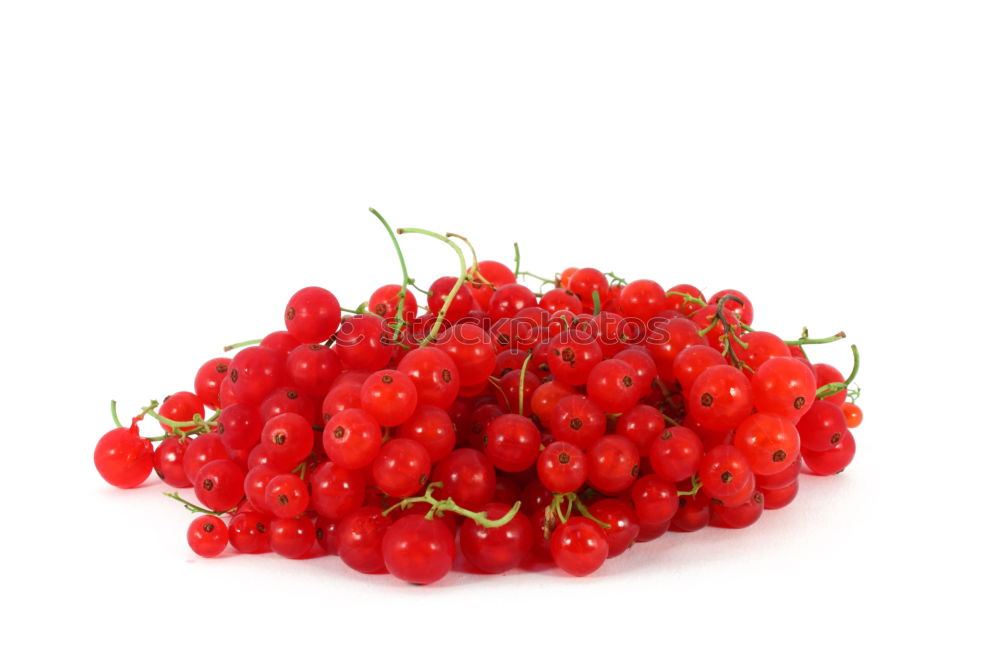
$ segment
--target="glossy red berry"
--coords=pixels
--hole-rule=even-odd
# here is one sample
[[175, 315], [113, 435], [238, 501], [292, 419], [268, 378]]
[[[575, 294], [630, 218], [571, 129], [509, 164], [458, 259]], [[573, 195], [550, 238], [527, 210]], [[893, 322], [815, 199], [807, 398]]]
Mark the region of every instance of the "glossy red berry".
[[316, 344], [298, 346], [289, 353], [286, 363], [287, 375], [292, 385], [302, 392], [318, 399], [324, 397], [330, 389], [334, 381], [341, 373], [342, 366], [339, 356], [333, 348]]
[[554, 493], [566, 493], [573, 492], [579, 489], [587, 479], [587, 459], [585, 453], [577, 447], [566, 442], [556, 441], [545, 448], [539, 455], [536, 466], [538, 479], [545, 487]]
[[792, 464], [799, 454], [800, 444], [798, 431], [792, 422], [779, 416], [757, 412], [748, 417], [736, 428], [732, 443], [747, 457], [751, 470], [754, 474], [769, 475], [777, 474]]
[[394, 348], [391, 343], [391, 334], [385, 321], [373, 314], [360, 314], [345, 319], [336, 336], [335, 348], [342, 363], [347, 369], [371, 372], [385, 367], [392, 357]]
[[309, 475], [310, 507], [322, 517], [337, 521], [359, 508], [365, 500], [366, 484], [367, 479], [362, 471], [345, 469], [327, 461], [318, 465]]
[[377, 455], [381, 447], [383, 432], [377, 421], [367, 411], [352, 408], [334, 414], [325, 426], [323, 433], [323, 444], [325, 452], [332, 462], [348, 469], [361, 469], [370, 465]]
[[750, 414], [753, 408], [750, 382], [742, 372], [729, 365], [710, 366], [700, 374], [691, 386], [688, 407], [690, 415], [707, 430], [718, 431], [726, 431], [734, 428]]
[[599, 500], [589, 507], [590, 513], [598, 520], [609, 525], [604, 530], [609, 546], [608, 557], [614, 557], [623, 553], [634, 544], [639, 534], [640, 529], [637, 516], [633, 507], [629, 502], [614, 498], [605, 498]]
[[230, 364], [229, 377], [234, 395], [238, 401], [250, 405], [258, 405], [274, 390], [285, 383], [286, 363], [286, 356], [280, 352], [263, 346], [246, 348], [237, 353]]
[[460, 387], [460, 379], [457, 366], [450, 356], [441, 349], [433, 347], [420, 347], [407, 352], [401, 359], [397, 369], [411, 380], [416, 388], [418, 404], [447, 409], [456, 400]]
[[386, 531], [382, 541], [382, 552], [386, 567], [392, 575], [412, 584], [426, 585], [437, 581], [444, 577], [452, 567], [456, 554], [454, 535], [442, 519], [428, 519], [421, 515], [407, 515], [394, 522]]
[[196, 373], [194, 384], [195, 394], [202, 403], [212, 409], [217, 409], [221, 406], [220, 397], [220, 391], [228, 376], [231, 359], [224, 357], [218, 357], [205, 362]]
[[216, 515], [200, 515], [193, 520], [189, 526], [187, 533], [188, 544], [195, 553], [203, 557], [214, 557], [222, 553], [228, 544], [228, 534], [227, 525]]
[[650, 445], [649, 461], [656, 474], [665, 480], [676, 483], [689, 478], [697, 472], [702, 459], [703, 447], [701, 440], [693, 430], [682, 426], [675, 426], [664, 430], [659, 437], [653, 440]]
[[854, 458], [856, 447], [854, 435], [848, 431], [831, 447], [822, 451], [803, 449], [802, 456], [805, 463], [813, 473], [823, 476], [837, 474], [844, 470]]
[[717, 498], [732, 497], [744, 489], [753, 476], [746, 456], [733, 445], [723, 444], [713, 448], [706, 453], [701, 461], [698, 474], [703, 486], [703, 491], [711, 497]]
[[[181, 391], [171, 395], [164, 400], [158, 411], [159, 416], [178, 422], [191, 422], [196, 416], [203, 419], [205, 415], [204, 405], [199, 397], [193, 393], [185, 391]], [[169, 424], [161, 422], [161, 426], [169, 433], [175, 429]], [[178, 427], [181, 432], [190, 432], [197, 426]]]
[[306, 287], [295, 293], [288, 302], [285, 311], [285, 324], [288, 331], [301, 343], [307, 344], [318, 343], [328, 339], [336, 333], [341, 321], [341, 311], [339, 301], [331, 292], [319, 287]]
[[574, 516], [556, 528], [551, 537], [550, 544], [552, 558], [562, 570], [575, 576], [584, 576], [594, 573], [607, 559], [609, 551], [608, 540], [603, 530], [592, 520], [578, 516]]
[[587, 396], [606, 412], [620, 414], [637, 405], [643, 391], [635, 375], [635, 371], [632, 365], [622, 360], [614, 359], [607, 359], [596, 364], [589, 374], [587, 382]]
[[817, 388], [816, 379], [809, 367], [793, 357], [776, 357], [763, 363], [752, 376], [751, 383], [754, 406], [758, 411], [778, 415], [797, 423], [811, 408], [814, 402]]
[[230, 521], [228, 528], [228, 536], [229, 542], [237, 552], [248, 554], [258, 554], [270, 551], [270, 538], [268, 532], [270, 517], [257, 511], [238, 512]]
[[619, 435], [606, 435], [597, 440], [587, 451], [587, 472], [589, 484], [598, 491], [607, 494], [614, 494], [629, 488], [638, 477], [640, 458], [638, 449], [632, 441]]
[[446, 353], [452, 360], [457, 368], [459, 381], [462, 386], [474, 386], [487, 381], [495, 366], [496, 356], [489, 334], [479, 326], [469, 323], [459, 323], [440, 334], [435, 346]]
[[[516, 567], [524, 560], [531, 551], [533, 538], [530, 524], [523, 512], [517, 512], [510, 521], [499, 527], [485, 527], [472, 520], [465, 520], [459, 531], [459, 541], [463, 555], [478, 570], [491, 574], [503, 573]], [[502, 503], [489, 503], [484, 509], [489, 520], [498, 520], [507, 514], [512, 506]]]
[[530, 419], [516, 414], [505, 414], [493, 420], [488, 426], [484, 452], [496, 468], [508, 472], [521, 472], [531, 467], [537, 458], [541, 444], [541, 436], [539, 430]]
[[305, 512], [309, 505], [309, 494], [306, 484], [299, 476], [292, 474], [279, 474], [272, 478], [265, 488], [264, 499], [264, 505], [270, 514], [279, 518], [292, 518]]
[[803, 450], [822, 451], [835, 447], [845, 436], [848, 432], [846, 419], [840, 407], [835, 403], [821, 400], [815, 402], [809, 410], [802, 416], [797, 425], [801, 440], [801, 446]]
[[179, 488], [191, 487], [192, 483], [188, 478], [184, 470], [184, 459], [187, 448], [187, 441], [173, 436], [164, 440], [156, 447], [153, 457], [154, 472], [168, 485]]
[[401, 285], [395, 284], [390, 284], [377, 288], [368, 299], [367, 309], [374, 314], [386, 320], [396, 319], [400, 301], [400, 293], [404, 292], [402, 315], [402, 322], [411, 322], [416, 317], [417, 307], [417, 302], [415, 297], [409, 289], [403, 290]]
[[372, 465], [372, 475], [378, 488], [391, 497], [406, 497], [414, 495], [427, 483], [431, 470], [431, 461], [428, 453], [420, 444], [412, 440], [398, 438], [389, 441], [381, 448]]
[[309, 555], [316, 543], [315, 527], [312, 520], [307, 516], [303, 516], [296, 518], [277, 518], [271, 521], [269, 527], [270, 547], [276, 553], [287, 558], [298, 559], [304, 558]]
[[213, 511], [226, 511], [235, 507], [244, 496], [244, 483], [245, 471], [237, 464], [229, 460], [216, 460], [207, 463], [200, 470], [194, 480], [194, 489], [200, 503]]
[[361, 386], [361, 401], [362, 409], [374, 418], [377, 423], [384, 427], [391, 427], [400, 425], [412, 415], [417, 405], [418, 396], [416, 387], [407, 375], [395, 370], [383, 370], [372, 374]]
[[432, 481], [442, 483], [442, 487], [435, 491], [435, 496], [443, 499], [451, 498], [461, 507], [477, 512], [493, 499], [497, 481], [495, 469], [485, 454], [477, 450], [468, 448], [461, 448], [453, 451], [435, 466], [432, 476]]
[[115, 428], [102, 436], [94, 450], [94, 463], [102, 478], [110, 484], [122, 488], [132, 488], [139, 485], [148, 478], [153, 468], [154, 454], [152, 444], [147, 440], [139, 436], [137, 428]]

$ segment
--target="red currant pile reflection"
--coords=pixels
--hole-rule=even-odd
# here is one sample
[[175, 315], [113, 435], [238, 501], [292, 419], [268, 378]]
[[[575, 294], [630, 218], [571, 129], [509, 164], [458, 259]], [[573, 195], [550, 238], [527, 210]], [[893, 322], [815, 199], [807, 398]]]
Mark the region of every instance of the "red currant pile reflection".
[[[805, 348], [845, 337], [784, 339], [757, 328], [751, 300], [732, 288], [707, 297], [692, 285], [623, 279], [594, 268], [568, 268], [551, 279], [521, 270], [517, 246], [514, 265], [478, 260], [466, 238], [419, 229], [392, 229], [373, 211], [391, 235], [402, 269], [402, 284], [380, 285], [358, 309], [346, 309], [326, 288], [306, 287], [293, 294], [284, 311], [284, 330], [232, 347], [235, 355], [207, 360], [195, 373], [194, 387], [148, 405], [126, 427], [119, 423], [97, 443], [93, 461], [106, 482], [125, 489], [141, 485], [153, 471], [168, 486], [193, 489], [194, 498], [168, 493], [196, 515], [188, 530], [188, 544], [199, 556], [214, 557], [230, 547], [241, 553], [273, 552], [292, 559], [331, 553], [362, 574], [389, 573], [409, 583], [432, 584], [453, 569], [460, 552], [466, 569], [493, 574], [546, 561], [575, 576], [587, 575], [636, 544], [673, 532], [749, 527], [768, 509], [779, 509], [794, 501], [803, 464], [818, 476], [838, 473], [852, 461], [861, 410], [855, 403], [858, 352], [848, 377], [829, 365], [809, 362]], [[458, 258], [459, 270], [419, 289], [407, 270], [397, 235], [419, 234], [446, 243]], [[159, 421], [164, 434], [140, 436], [138, 425], [145, 416]]]

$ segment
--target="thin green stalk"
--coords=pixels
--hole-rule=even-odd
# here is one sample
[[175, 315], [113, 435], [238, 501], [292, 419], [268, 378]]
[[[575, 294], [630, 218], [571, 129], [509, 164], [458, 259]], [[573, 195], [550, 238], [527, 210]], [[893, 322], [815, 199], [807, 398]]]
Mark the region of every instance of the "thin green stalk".
[[382, 224], [391, 238], [402, 269], [403, 277], [401, 284], [395, 316], [395, 328], [394, 339], [399, 335], [405, 324], [403, 316], [404, 305], [407, 288], [411, 281], [402, 251], [397, 238], [392, 229], [380, 213], [372, 207], [368, 209]]
[[435, 238], [447, 244], [455, 251], [459, 258], [460, 264], [459, 276], [448, 295], [445, 299], [432, 327], [427, 336], [418, 345], [422, 347], [435, 340], [448, 310], [467, 278], [465, 257], [460, 247], [449, 238], [440, 234], [423, 229], [415, 228], [401, 228], [396, 230], [396, 234], [416, 233]]

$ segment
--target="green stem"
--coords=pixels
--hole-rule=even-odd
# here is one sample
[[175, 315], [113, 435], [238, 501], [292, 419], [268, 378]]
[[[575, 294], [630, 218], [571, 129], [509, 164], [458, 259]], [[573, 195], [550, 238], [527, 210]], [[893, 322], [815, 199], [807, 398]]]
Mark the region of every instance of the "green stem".
[[830, 383], [818, 388], [816, 395], [817, 399], [822, 399], [830, 396], [842, 390], [846, 390], [856, 377], [860, 364], [860, 357], [857, 345], [852, 344], [851, 347], [853, 358], [853, 366], [850, 375], [842, 382], [836, 382]]
[[530, 360], [531, 360], [533, 353], [529, 353], [523, 363], [520, 371], [519, 384], [519, 391], [518, 412], [522, 417], [524, 414], [523, 410], [524, 404], [524, 392], [525, 374]]
[[515, 259], [515, 276], [519, 274], [520, 270], [520, 255], [519, 246], [517, 242], [514, 243]]
[[691, 302], [693, 302], [703, 307], [707, 305], [707, 302], [700, 298], [694, 296], [685, 292], [669, 291], [664, 293], [668, 296], [674, 295], [675, 296], [680, 296], [684, 299], [684, 304]]
[[443, 485], [439, 482], [428, 484], [424, 496], [406, 498], [382, 512], [386, 517], [397, 508], [407, 508], [416, 503], [427, 503], [432, 505], [426, 515], [426, 519], [432, 519], [446, 511], [458, 514], [470, 519], [482, 526], [488, 528], [501, 527], [511, 521], [520, 509], [521, 502], [517, 501], [504, 516], [497, 519], [489, 519], [486, 511], [474, 512], [460, 506], [450, 497], [443, 500], [438, 500], [433, 497], [433, 490]]
[[691, 476], [692, 487], [690, 490], [680, 491], [677, 492], [678, 496], [695, 496], [702, 486], [700, 479], [697, 474]]
[[366, 312], [363, 308], [353, 309], [348, 308], [341, 306], [341, 311], [346, 312], [357, 315], [366, 314]]
[[469, 248], [472, 259], [472, 263], [469, 269], [469, 273], [473, 278], [484, 286], [493, 287], [492, 283], [483, 276], [479, 271], [479, 264], [477, 254], [472, 244], [467, 237], [452, 232], [448, 232], [444, 235], [449, 238], [457, 238], [462, 241]]
[[793, 346], [797, 346], [815, 344], [825, 344], [837, 341], [846, 337], [846, 333], [842, 331], [825, 338], [811, 338], [805, 337], [795, 340], [788, 340], [784, 341], [786, 345]]
[[592, 293], [593, 304], [594, 310], [594, 316], [599, 315], [601, 310], [599, 293], [596, 289]]
[[556, 285], [559, 283], [557, 281], [552, 279], [546, 278], [531, 272], [527, 271], [516, 271], [516, 276], [525, 276], [533, 278], [538, 280], [546, 284], [552, 284]]
[[368, 209], [382, 224], [391, 238], [401, 266], [403, 275], [395, 316], [395, 331], [393, 339], [396, 339], [404, 326], [403, 312], [407, 287], [411, 282], [403, 254], [397, 238], [392, 229], [380, 213], [372, 207]]
[[260, 344], [264, 339], [254, 339], [227, 345], [223, 349], [223, 351], [229, 351], [240, 348], [253, 345]]
[[179, 493], [176, 492], [172, 493], [162, 493], [166, 496], [176, 500], [183, 504], [191, 513], [202, 513], [219, 516], [223, 515], [234, 510], [232, 509], [221, 511], [213, 511], [209, 510], [187, 501], [180, 497]]
[[401, 228], [396, 230], [396, 234], [416, 233], [435, 238], [447, 244], [455, 251], [459, 258], [460, 264], [459, 276], [448, 295], [445, 299], [432, 327], [427, 336], [420, 342], [419, 346], [423, 347], [435, 340], [448, 310], [467, 278], [465, 257], [460, 247], [447, 237], [424, 229], [414, 228]]
[[117, 413], [116, 404], [116, 400], [111, 400], [111, 412], [112, 418], [115, 424], [119, 429], [124, 427], [120, 421]]

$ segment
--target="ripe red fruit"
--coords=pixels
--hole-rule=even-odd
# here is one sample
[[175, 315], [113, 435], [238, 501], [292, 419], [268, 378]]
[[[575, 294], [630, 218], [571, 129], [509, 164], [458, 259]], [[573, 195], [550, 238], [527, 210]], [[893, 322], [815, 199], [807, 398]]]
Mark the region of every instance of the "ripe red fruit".
[[416, 408], [418, 396], [415, 386], [406, 374], [393, 370], [384, 370], [373, 374], [365, 381], [361, 388], [361, 404], [363, 409], [374, 418], [379, 425], [389, 427], [400, 425], [410, 417]]
[[586, 456], [582, 450], [575, 446], [566, 442], [556, 441], [545, 448], [539, 455], [536, 466], [538, 479], [545, 487], [554, 493], [566, 493], [573, 492], [579, 489], [587, 479], [587, 461]]
[[491, 343], [489, 334], [480, 327], [470, 323], [461, 323], [448, 329], [439, 335], [435, 346], [446, 353], [456, 365], [461, 386], [473, 386], [486, 382], [493, 370], [496, 360], [496, 354]]
[[197, 554], [203, 557], [214, 557], [222, 553], [228, 544], [228, 531], [224, 522], [218, 517], [214, 515], [202, 515], [194, 518], [187, 531], [187, 541], [192, 550]]
[[[518, 511], [510, 521], [500, 527], [485, 527], [472, 520], [464, 521], [459, 531], [459, 541], [463, 555], [474, 567], [486, 573], [497, 574], [513, 569], [521, 563], [531, 551], [533, 538], [530, 523], [523, 513]], [[491, 520], [498, 520], [508, 513], [511, 507], [509, 504], [492, 502], [485, 507], [486, 517]]]
[[424, 585], [432, 583], [444, 577], [452, 567], [456, 554], [454, 535], [442, 519], [428, 519], [421, 515], [406, 515], [395, 522], [386, 530], [382, 542], [382, 552], [386, 567], [391, 574], [409, 583]]
[[412, 440], [398, 438], [389, 441], [381, 448], [372, 465], [372, 475], [378, 488], [391, 497], [406, 497], [414, 495], [427, 483], [431, 468], [431, 461], [428, 453], [420, 444]]
[[322, 342], [336, 333], [341, 321], [341, 313], [339, 301], [331, 292], [319, 287], [306, 287], [295, 293], [290, 299], [285, 310], [285, 324], [288, 331], [301, 343], [309, 344]]
[[541, 436], [539, 430], [528, 418], [515, 414], [505, 414], [493, 420], [488, 426], [485, 444], [485, 453], [496, 468], [508, 472], [521, 472], [532, 466], [537, 458], [541, 444]]
[[595, 522], [580, 516], [575, 516], [568, 519], [566, 523], [559, 525], [553, 533], [550, 542], [551, 555], [558, 567], [574, 576], [585, 576], [597, 571], [607, 558], [609, 551], [608, 541], [603, 530]]
[[647, 321], [660, 312], [668, 308], [668, 301], [662, 286], [653, 280], [641, 279], [629, 283], [623, 287], [619, 299], [621, 314], [625, 317], [633, 317], [643, 321]]
[[441, 349], [433, 347], [420, 347], [407, 352], [401, 359], [397, 369], [411, 380], [416, 388], [418, 403], [446, 409], [453, 403], [459, 393], [460, 379], [457, 366], [450, 356]]
[[751, 413], [753, 408], [750, 382], [740, 370], [728, 365], [710, 366], [701, 373], [691, 386], [688, 404], [689, 414], [707, 430], [722, 432], [734, 428]]
[[210, 408], [217, 410], [220, 406], [220, 390], [228, 375], [228, 370], [231, 359], [224, 357], [218, 357], [205, 362], [199, 369], [196, 374], [194, 383], [195, 393], [200, 401]]
[[732, 442], [748, 459], [751, 471], [755, 474], [768, 475], [777, 474], [792, 464], [799, 454], [800, 444], [798, 431], [792, 422], [779, 416], [763, 413], [756, 413], [748, 417], [736, 428]]
[[[205, 417], [204, 405], [196, 394], [185, 391], [181, 391], [171, 395], [165, 399], [158, 410], [158, 414], [167, 419], [178, 422], [188, 422], [193, 420], [196, 415], [201, 418]], [[171, 425], [160, 422], [163, 429], [170, 434], [174, 429]], [[195, 426], [179, 427], [180, 432], [191, 432]]]
[[122, 488], [131, 488], [139, 485], [148, 478], [153, 468], [153, 447], [149, 441], [139, 436], [137, 427], [127, 428], [122, 427], [110, 431], [101, 437], [95, 448], [94, 455], [94, 463], [99, 473], [109, 484]]

